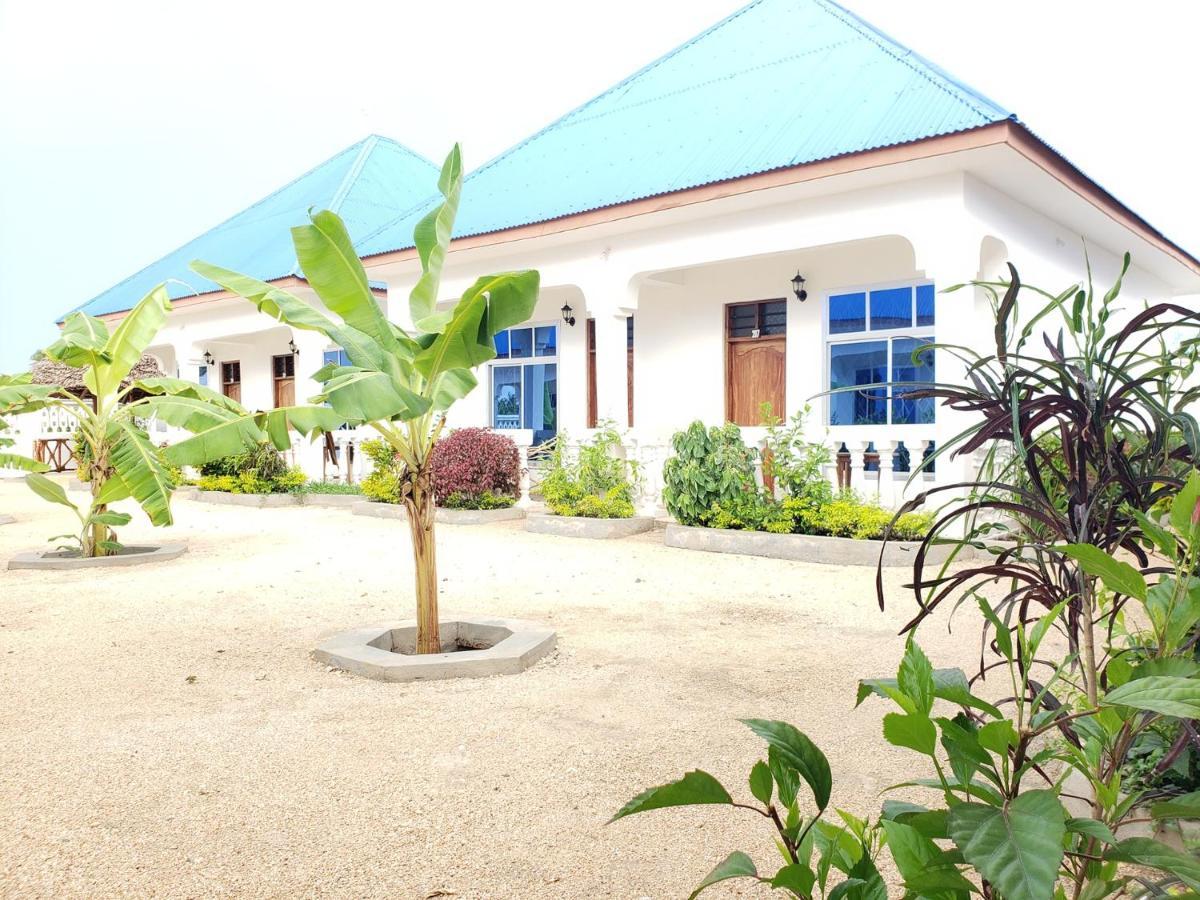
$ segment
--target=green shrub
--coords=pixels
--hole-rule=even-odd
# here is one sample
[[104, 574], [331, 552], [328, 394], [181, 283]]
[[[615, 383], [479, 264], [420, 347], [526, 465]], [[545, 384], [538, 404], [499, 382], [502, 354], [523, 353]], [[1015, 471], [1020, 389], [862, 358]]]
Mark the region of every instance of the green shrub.
[[509, 508], [515, 504], [516, 498], [511, 496], [485, 491], [480, 494], [473, 494], [461, 492], [455, 492], [446, 497], [442, 507], [448, 509], [473, 510], [488, 510]]
[[663, 471], [664, 483], [663, 497], [668, 510], [682, 525], [705, 525], [714, 505], [728, 501], [748, 493], [756, 494], [755, 467], [757, 451], [744, 445], [739, 427], [731, 423], [706, 429], [701, 421], [694, 421], [688, 428], [672, 435], [673, 456], [666, 460]]
[[[846, 537], [864, 540], [880, 540], [895, 514], [874, 504], [864, 502], [851, 494], [842, 494], [832, 501], [823, 503], [813, 496], [789, 497], [777, 502], [758, 493], [744, 493], [726, 500], [714, 503], [704, 520], [709, 527], [735, 530], [762, 531], [779, 534], [795, 533]], [[930, 529], [933, 517], [927, 513], [906, 513], [898, 518], [891, 531], [895, 540], [921, 540]]]
[[309, 481], [302, 488], [302, 493], [332, 495], [357, 495], [362, 493], [361, 485], [336, 482]]
[[301, 492], [307, 481], [307, 476], [300, 468], [286, 469], [282, 473], [272, 478], [263, 478], [257, 471], [250, 469], [234, 474], [203, 475], [195, 482], [201, 490], [226, 492], [238, 494], [263, 494]]
[[548, 509], [555, 515], [601, 518], [627, 518], [634, 515], [634, 486], [639, 477], [637, 464], [617, 455], [621, 444], [620, 436], [611, 422], [603, 422], [591, 441], [580, 445], [577, 460], [569, 461], [565, 449], [565, 434], [560, 435], [550, 456], [545, 475], [540, 483], [540, 490]]
[[763, 404], [761, 410], [767, 429], [766, 444], [769, 451], [768, 469], [779, 489], [790, 498], [805, 498], [817, 504], [827, 503], [832, 500], [832, 486], [822, 470], [832, 459], [832, 452], [826, 444], [809, 442], [805, 438], [805, 422], [812, 409], [807, 405], [795, 413], [789, 421], [774, 416], [769, 402]]
[[373, 462], [373, 470], [361, 481], [361, 491], [369, 501], [396, 504], [401, 503], [401, 486], [403, 482], [400, 466], [395, 451], [383, 441], [377, 439], [363, 442], [360, 449]]

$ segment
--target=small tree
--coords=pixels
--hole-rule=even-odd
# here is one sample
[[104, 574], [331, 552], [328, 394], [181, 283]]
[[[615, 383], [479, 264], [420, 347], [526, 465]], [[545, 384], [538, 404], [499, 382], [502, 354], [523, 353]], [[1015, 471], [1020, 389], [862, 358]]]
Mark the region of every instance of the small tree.
[[[413, 235], [423, 272], [410, 297], [410, 314], [416, 330], [412, 335], [389, 320], [372, 295], [367, 277], [341, 219], [328, 209], [311, 215], [311, 223], [292, 229], [293, 242], [304, 275], [333, 317], [293, 295], [260, 281], [197, 260], [192, 269], [255, 304], [258, 309], [293, 327], [317, 331], [342, 347], [351, 362], [349, 366], [326, 365], [313, 376], [324, 388], [311, 402], [328, 404], [341, 422], [370, 425], [393, 448], [401, 461], [400, 490], [412, 534], [418, 626], [417, 653], [440, 653], [431, 453], [445, 423], [445, 411], [478, 384], [471, 370], [495, 357], [494, 335], [529, 318], [538, 295], [539, 274], [530, 270], [479, 277], [454, 304], [438, 309], [437, 293], [462, 188], [461, 154], [457, 144], [445, 161], [437, 187], [445, 200], [417, 224]], [[270, 436], [280, 449], [290, 446], [286, 429], [275, 429]], [[302, 433], [323, 428], [320, 423], [292, 421]]]
[[[130, 522], [130, 514], [109, 509], [112, 504], [131, 497], [136, 500], [154, 526], [172, 525], [170, 499], [174, 484], [166, 463], [195, 464], [237, 451], [262, 437], [266, 416], [250, 417], [240, 405], [213, 391], [176, 378], [130, 379], [130, 374], [164, 322], [171, 305], [161, 284], [140, 300], [111, 333], [103, 321], [78, 311], [65, 319], [59, 339], [40, 353], [42, 357], [83, 371], [84, 397], [60, 384], [34, 384], [28, 374], [0, 377], [0, 413], [18, 415], [56, 407], [71, 416], [77, 423], [78, 455], [86, 460], [92, 499], [86, 509], [75, 506], [61, 485], [41, 474], [47, 467], [11, 453], [0, 456], [0, 464], [29, 471], [25, 481], [40, 497], [71, 509], [80, 520], [79, 534], [63, 536], [77, 543], [81, 556], [107, 556], [121, 549], [113, 530]], [[142, 423], [152, 417], [200, 434], [167, 450], [164, 455], [151, 443]], [[288, 411], [276, 410], [276, 418]]]

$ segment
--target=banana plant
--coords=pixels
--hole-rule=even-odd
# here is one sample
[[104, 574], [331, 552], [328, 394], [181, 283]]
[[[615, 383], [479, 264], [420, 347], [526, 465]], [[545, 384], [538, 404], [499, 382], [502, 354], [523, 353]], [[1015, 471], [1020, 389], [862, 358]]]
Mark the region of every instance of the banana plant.
[[[423, 274], [409, 296], [412, 333], [391, 322], [377, 303], [342, 220], [328, 209], [310, 214], [310, 223], [292, 229], [293, 244], [305, 277], [322, 302], [322, 309], [270, 284], [200, 261], [192, 262], [192, 270], [253, 303], [261, 311], [294, 328], [317, 331], [344, 349], [350, 365], [327, 365], [313, 375], [323, 388], [310, 402], [327, 405], [342, 423], [369, 426], [381, 435], [400, 461], [402, 498], [410, 528], [414, 554], [419, 653], [440, 653], [433, 489], [430, 464], [431, 452], [444, 426], [446, 410], [478, 384], [471, 370], [495, 357], [494, 335], [530, 318], [539, 292], [539, 274], [533, 269], [480, 276], [454, 303], [438, 304], [437, 295], [462, 188], [462, 157], [457, 144], [445, 160], [437, 185], [443, 200], [418, 223], [413, 234]], [[319, 407], [299, 408], [290, 416], [291, 427], [305, 435], [320, 427]], [[277, 449], [290, 447], [288, 429], [277, 426], [268, 430]]]
[[[79, 532], [51, 539], [69, 539], [85, 557], [110, 555], [122, 549], [113, 530], [131, 521], [131, 514], [109, 508], [115, 503], [133, 497], [154, 526], [172, 525], [170, 499], [174, 484], [168, 465], [198, 465], [265, 440], [267, 429], [286, 428], [290, 411], [283, 409], [253, 416], [237, 403], [207, 388], [176, 378], [163, 377], [129, 380], [128, 376], [165, 321], [171, 305], [162, 284], [142, 298], [111, 333], [103, 321], [78, 311], [64, 321], [59, 339], [40, 353], [46, 358], [84, 371], [83, 380], [88, 395], [80, 396], [60, 384], [34, 384], [28, 374], [0, 377], [0, 414], [21, 415], [55, 407], [75, 419], [81, 478], [91, 485], [90, 501], [86, 507], [75, 505], [61, 484], [43, 475], [46, 466], [12, 453], [0, 455], [0, 465], [27, 470], [26, 483], [41, 498], [71, 509], [79, 521]], [[161, 452], [151, 442], [142, 422], [154, 418], [197, 434]], [[310, 429], [314, 423], [300, 414]]]

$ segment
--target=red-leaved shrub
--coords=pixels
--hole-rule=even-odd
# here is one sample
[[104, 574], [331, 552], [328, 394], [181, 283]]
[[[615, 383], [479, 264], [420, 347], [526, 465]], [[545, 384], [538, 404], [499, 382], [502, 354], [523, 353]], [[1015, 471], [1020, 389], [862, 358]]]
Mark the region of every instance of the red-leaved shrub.
[[460, 428], [438, 441], [433, 450], [431, 465], [436, 502], [441, 506], [449, 496], [456, 493], [476, 497], [486, 492], [514, 497], [518, 495], [520, 480], [520, 454], [512, 438], [480, 428]]

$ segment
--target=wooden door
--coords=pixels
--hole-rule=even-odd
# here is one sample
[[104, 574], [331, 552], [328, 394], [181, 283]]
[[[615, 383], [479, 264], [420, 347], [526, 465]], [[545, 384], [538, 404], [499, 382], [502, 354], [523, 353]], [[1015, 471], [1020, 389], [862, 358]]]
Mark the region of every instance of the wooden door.
[[[596, 363], [596, 350], [595, 319], [589, 318], [586, 323], [587, 397], [586, 418], [587, 428], [595, 428], [597, 424]], [[627, 423], [630, 428], [634, 425], [633, 411], [634, 403], [633, 316], [627, 318]]]
[[760, 338], [754, 340], [730, 341], [728, 348], [727, 403], [729, 421], [742, 426], [758, 426], [762, 424], [761, 404], [769, 402], [775, 415], [782, 416], [786, 410], [785, 401], [786, 344], [784, 338]]
[[240, 361], [221, 362], [221, 388], [224, 395], [237, 402], [241, 403], [241, 390]]
[[272, 363], [274, 382], [274, 404], [275, 408], [295, 405], [295, 356], [291, 354], [273, 356]]

